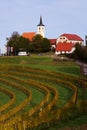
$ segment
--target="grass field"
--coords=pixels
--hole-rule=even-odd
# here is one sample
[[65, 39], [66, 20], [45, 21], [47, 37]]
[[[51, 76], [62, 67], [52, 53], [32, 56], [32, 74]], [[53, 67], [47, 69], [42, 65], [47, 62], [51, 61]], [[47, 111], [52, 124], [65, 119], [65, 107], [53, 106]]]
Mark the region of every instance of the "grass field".
[[[1, 71], [0, 76], [1, 77], [10, 82], [10, 79], [15, 85], [15, 80], [16, 82], [16, 84], [20, 86], [23, 86], [28, 89], [31, 89], [32, 93], [32, 97], [31, 104], [28, 105], [24, 107], [23, 112], [25, 112], [31, 110], [35, 105], [40, 103], [44, 98], [45, 97], [43, 92], [41, 90], [35, 89], [36, 88], [32, 85], [29, 86], [27, 83], [23, 83], [28, 81], [28, 79], [32, 79], [32, 72], [33, 74], [33, 80], [37, 80], [36, 81], [52, 87], [56, 89], [57, 90], [59, 95], [59, 99], [55, 107], [58, 108], [62, 107], [70, 98], [73, 94], [73, 90], [72, 92], [71, 89], [67, 88], [67, 85], [62, 84], [58, 84], [55, 82], [51, 80], [51, 83], [50, 80], [46, 80], [47, 77], [49, 76], [42, 73], [38, 74], [34, 72], [26, 71], [25, 73], [25, 68], [29, 67], [33, 69], [37, 69], [44, 70], [48, 72], [57, 73], [62, 72], [60, 73], [71, 75], [77, 77], [81, 76], [80, 75], [80, 69], [78, 65], [73, 61], [55, 61], [53, 57], [45, 56], [46, 55], [41, 56], [37, 55], [31, 55], [26, 57], [25, 56], [21, 57], [23, 56], [13, 57], [14, 56], [8, 57], [0, 57], [0, 64], [1, 68], [4, 68], [4, 71]], [[77, 116], [79, 117], [73, 120], [72, 120], [57, 122], [50, 124], [51, 127], [48, 129], [51, 130], [64, 129], [64, 128], [73, 127], [73, 128], [78, 127], [78, 130], [81, 124], [83, 124], [87, 123], [87, 115], [83, 115], [81, 116]], [[1, 86], [11, 89], [16, 95], [16, 100], [15, 104], [6, 110], [6, 112], [18, 105], [25, 99], [27, 98], [26, 94], [25, 94], [19, 90], [18, 90], [14, 88], [9, 84], [10, 85], [7, 85], [1, 81], [0, 83], [0, 87]], [[5, 93], [0, 92], [0, 106], [1, 106], [6, 103], [10, 100], [8, 96], [9, 95], [3, 94]], [[51, 92], [49, 102], [53, 99], [53, 95]], [[19, 66], [17, 67], [22, 68], [22, 72], [18, 70], [17, 70], [16, 66]], [[81, 97], [81, 92], [79, 89], [80, 95], [79, 93], [79, 97]], [[10, 67], [8, 72], [7, 68], [9, 65]], [[12, 67], [16, 69], [10, 70], [10, 68], [12, 68]], [[42, 79], [41, 80], [39, 76], [42, 76]], [[19, 79], [21, 79], [21, 83], [20, 81]], [[3, 101], [2, 103], [2, 99], [3, 97]], [[43, 76], [44, 75], [44, 78]], [[17, 79], [19, 80], [16, 80]]]
[[31, 67], [43, 69], [53, 71], [60, 72], [58, 71], [65, 73], [70, 73], [70, 74], [79, 76], [80, 72], [79, 70], [79, 66], [74, 63], [73, 61], [65, 62], [61, 61], [63, 62], [54, 61], [54, 58], [45, 56], [31, 55], [33, 56], [25, 57], [20, 57], [22, 56], [18, 57], [1, 57], [0, 60], [0, 64], [6, 64], [4, 65], [9, 64], [11, 64], [9, 65], [15, 64], [23, 66], [31, 66]]

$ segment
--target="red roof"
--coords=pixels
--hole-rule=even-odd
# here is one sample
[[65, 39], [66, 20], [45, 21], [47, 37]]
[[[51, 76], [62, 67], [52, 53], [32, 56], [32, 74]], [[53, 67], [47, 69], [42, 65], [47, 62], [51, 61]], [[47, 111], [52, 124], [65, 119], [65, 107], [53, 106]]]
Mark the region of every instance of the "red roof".
[[32, 41], [32, 39], [35, 35], [37, 33], [33, 32], [26, 32], [21, 35], [25, 38], [27, 38]]
[[71, 51], [72, 47], [73, 47], [73, 43], [69, 43], [65, 42], [61, 43], [63, 42], [60, 42], [57, 44], [56, 51]]
[[60, 36], [65, 36], [68, 40], [81, 41], [83, 41], [83, 39], [79, 36], [75, 34], [67, 34], [65, 33]]
[[56, 39], [49, 39], [50, 43], [52, 44], [56, 44]]

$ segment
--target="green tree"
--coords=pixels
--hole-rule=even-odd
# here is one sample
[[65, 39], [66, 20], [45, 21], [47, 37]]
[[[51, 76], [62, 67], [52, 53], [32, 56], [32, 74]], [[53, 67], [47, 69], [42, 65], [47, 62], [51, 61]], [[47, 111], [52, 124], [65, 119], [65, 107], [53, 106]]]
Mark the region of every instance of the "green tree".
[[34, 36], [32, 40], [32, 42], [39, 43], [41, 43], [43, 39], [43, 37], [39, 34], [38, 34]]
[[75, 48], [74, 54], [76, 59], [82, 60], [83, 58], [83, 52], [84, 54], [83, 48], [78, 42], [75, 46], [76, 50]]
[[[17, 46], [20, 36], [18, 33], [19, 32], [13, 32], [11, 36], [12, 37], [6, 38], [7, 42], [6, 46], [7, 46], [8, 49], [7, 50], [8, 55], [14, 54], [15, 52], [15, 55], [17, 50], [18, 52], [17, 47]], [[13, 48], [12, 52], [11, 49], [11, 48]]]
[[47, 52], [51, 50], [51, 46], [50, 42], [47, 38], [43, 38], [43, 40], [41, 44], [41, 48], [42, 50], [41, 51], [43, 52]]
[[43, 40], [43, 37], [39, 34], [38, 34], [34, 36], [32, 41], [33, 47], [33, 51], [36, 52], [40, 53], [41, 51], [41, 44]]
[[[20, 50], [24, 50], [28, 52], [29, 50], [29, 43], [30, 43], [29, 39], [27, 39], [21, 36], [16, 32], [13, 32], [13, 33], [11, 37], [6, 39], [7, 40], [7, 44], [6, 45], [8, 49], [9, 47], [9, 51], [7, 48], [8, 52], [7, 50], [8, 55], [17, 55]], [[12, 48], [13, 48], [13, 49], [12, 50]]]
[[8, 49], [7, 53], [8, 51], [8, 55], [17, 55], [20, 50], [30, 52], [34, 52], [38, 53], [45, 52], [49, 51], [51, 47], [51, 45], [48, 39], [47, 38], [43, 38], [42, 36], [38, 34], [33, 37], [32, 42], [30, 42], [30, 40], [21, 36], [16, 32], [12, 32], [14, 33], [10, 36], [12, 37], [7, 38], [7, 44], [6, 45]]
[[37, 34], [33, 39], [32, 44], [31, 42], [31, 47], [29, 47], [33, 49], [31, 50], [34, 52], [42, 53], [40, 52], [46, 52], [50, 50], [51, 49], [51, 45], [49, 40], [47, 38], [43, 38], [41, 35]]
[[86, 62], [87, 64], [87, 46], [81, 46], [78, 42], [75, 46], [75, 51], [71, 54], [66, 55], [71, 58], [73, 58], [77, 60], [80, 60], [82, 62]]
[[30, 42], [29, 39], [23, 38], [25, 37], [20, 36], [19, 40], [18, 49], [24, 51], [22, 50], [29, 52], [29, 46]]
[[29, 48], [29, 52], [35, 52], [35, 48], [33, 43], [31, 42], [30, 41]]
[[84, 49], [84, 60], [87, 64], [87, 46], [85, 46]]

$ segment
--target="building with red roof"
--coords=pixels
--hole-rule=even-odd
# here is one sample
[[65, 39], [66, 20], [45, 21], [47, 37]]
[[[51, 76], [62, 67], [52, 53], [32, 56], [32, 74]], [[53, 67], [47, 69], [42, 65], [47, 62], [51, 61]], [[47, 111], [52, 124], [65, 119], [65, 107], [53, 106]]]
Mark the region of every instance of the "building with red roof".
[[74, 45], [71, 41], [70, 43], [66, 42], [59, 42], [56, 47], [55, 52], [55, 54], [59, 55], [58, 54], [72, 53], [75, 49]]
[[74, 43], [75, 46], [76, 43], [83, 44], [83, 40], [84, 41], [81, 37], [76, 34], [69, 34], [65, 33], [61, 35], [57, 38], [56, 44], [60, 43], [58, 42], [63, 42], [67, 41], [69, 44], [70, 42]]
[[34, 32], [26, 32], [22, 34], [23, 37], [29, 39], [31, 42], [33, 38], [36, 34], [35, 32]]
[[25, 32], [21, 35], [25, 38], [28, 38], [31, 42], [32, 40], [32, 38], [37, 34], [39, 34], [43, 37], [45, 37], [45, 26], [42, 21], [42, 17], [40, 15], [40, 21], [38, 25], [37, 26], [37, 32]]
[[75, 44], [78, 43], [82, 45], [84, 41], [81, 37], [76, 34], [69, 34], [65, 33], [61, 35], [57, 38], [56, 43], [55, 55], [56, 54], [61, 54], [68, 53], [72, 53], [75, 49]]

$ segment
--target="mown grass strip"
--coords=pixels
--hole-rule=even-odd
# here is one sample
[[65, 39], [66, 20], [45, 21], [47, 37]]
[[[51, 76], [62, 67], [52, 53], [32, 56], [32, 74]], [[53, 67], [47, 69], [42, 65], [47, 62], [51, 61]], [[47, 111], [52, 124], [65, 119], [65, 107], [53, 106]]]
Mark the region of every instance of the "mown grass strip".
[[[28, 80], [28, 77], [30, 79], [38, 80], [39, 82], [42, 82], [46, 84], [49, 84], [51, 87], [55, 87], [59, 91], [59, 95], [61, 96], [59, 98], [61, 98], [62, 101], [63, 95], [65, 95], [64, 100], [66, 98], [67, 101], [70, 98], [70, 96], [72, 96], [72, 93], [71, 92], [73, 91], [70, 90], [69, 88], [67, 88], [67, 85], [65, 89], [65, 85], [61, 84], [60, 80], [59, 82], [56, 81], [58, 80], [58, 77], [55, 77], [54, 73], [53, 75], [51, 74], [51, 78], [49, 74], [50, 74], [45, 71], [45, 75], [44, 72], [42, 71], [42, 73], [40, 73], [41, 72], [41, 69], [39, 73], [39, 70], [38, 70], [38, 73], [36, 73], [37, 70], [35, 71], [35, 74], [32, 74], [32, 72], [34, 72], [34, 70], [32, 70], [32, 72], [31, 72], [31, 70], [30, 71], [31, 73], [29, 73], [29, 71], [25, 71], [25, 74], [23, 70], [23, 73], [22, 72], [20, 72], [20, 70], [16, 72], [13, 72], [13, 71], [9, 71], [10, 74], [18, 76], [18, 77], [21, 77], [21, 78], [24, 77], [24, 80], [26, 80], [27, 79]], [[63, 93], [63, 90], [65, 90], [65, 93], [64, 94], [61, 94], [61, 92]], [[69, 93], [71, 93], [71, 95], [69, 96], [68, 94], [68, 97], [67, 97], [67, 93], [69, 94]], [[59, 102], [58, 102], [58, 106], [59, 106]], [[63, 105], [65, 104], [65, 101], [64, 104], [62, 104]], [[66, 93], [66, 91], [68, 92]], [[52, 85], [54, 85], [52, 86]], [[70, 92], [70, 91], [72, 91]], [[61, 94], [61, 95], [60, 94]], [[61, 102], [62, 103], [62, 102]]]
[[9, 95], [5, 94], [5, 93], [0, 91], [0, 107], [1, 107], [6, 104], [6, 103], [10, 101], [10, 99]]
[[0, 91], [4, 92], [6, 94], [10, 97], [10, 101], [5, 104], [1, 107], [0, 108], [0, 113], [4, 111], [9, 107], [14, 104], [16, 97], [15, 93], [14, 93], [11, 91], [5, 88], [1, 87], [0, 86]]
[[[58, 79], [57, 80], [53, 80], [57, 82], [58, 81]], [[68, 85], [70, 84], [67, 81]], [[61, 81], [59, 80], [59, 81]], [[66, 105], [66, 106], [68, 106]], [[17, 73], [17, 72], [16, 72]], [[42, 77], [41, 78], [42, 78]], [[47, 79], [48, 80], [48, 79]], [[44, 120], [45, 121], [45, 120]], [[43, 122], [43, 121], [42, 121]]]
[[22, 109], [23, 109], [23, 107], [27, 105], [28, 101], [29, 103], [31, 99], [31, 91], [30, 90], [25, 88], [22, 86], [22, 87], [15, 83], [14, 85], [14, 83], [10, 81], [11, 82], [7, 81], [9, 80], [3, 79], [0, 78], [0, 81], [3, 82], [4, 82], [13, 86], [14, 87], [16, 87], [16, 89], [20, 89], [20, 91], [23, 91], [26, 95], [27, 93], [27, 98], [21, 103], [17, 106], [12, 109], [7, 113], [6, 114], [2, 114], [0, 117], [0, 121], [3, 121], [9, 118], [13, 115], [15, 114]]

